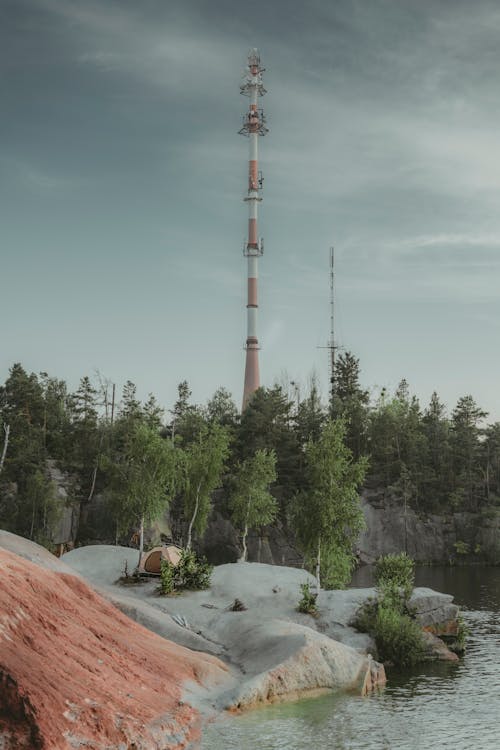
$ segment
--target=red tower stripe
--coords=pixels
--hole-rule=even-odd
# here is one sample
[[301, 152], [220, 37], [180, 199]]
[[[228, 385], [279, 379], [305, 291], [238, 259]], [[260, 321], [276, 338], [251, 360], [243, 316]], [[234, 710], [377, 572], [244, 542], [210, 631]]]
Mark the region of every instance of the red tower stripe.
[[248, 244], [251, 245], [257, 245], [257, 220], [254, 218], [250, 218], [249, 221]]
[[258, 306], [257, 297], [257, 279], [252, 277], [248, 279], [248, 306]]

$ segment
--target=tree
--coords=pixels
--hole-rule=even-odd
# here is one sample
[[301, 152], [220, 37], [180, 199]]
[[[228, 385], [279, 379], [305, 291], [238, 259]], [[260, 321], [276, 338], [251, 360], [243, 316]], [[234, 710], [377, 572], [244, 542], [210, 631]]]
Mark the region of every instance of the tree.
[[188, 528], [187, 543], [187, 549], [191, 549], [193, 528], [200, 536], [205, 531], [211, 506], [211, 496], [215, 489], [221, 484], [224, 465], [229, 453], [229, 434], [227, 429], [215, 422], [210, 427], [205, 424], [201, 426], [197, 439], [183, 450], [185, 479], [184, 488], [184, 507], [186, 518], [190, 519]]
[[246, 562], [247, 556], [247, 550], [246, 541], [249, 530], [271, 524], [277, 515], [277, 504], [275, 498], [270, 494], [269, 487], [276, 479], [276, 456], [274, 451], [257, 450], [254, 456], [248, 458], [239, 466], [235, 482], [234, 492], [231, 498], [232, 519], [236, 527], [242, 531], [242, 540], [243, 552], [241, 560]]
[[451, 427], [451, 436], [452, 460], [454, 483], [452, 498], [456, 504], [462, 502], [467, 510], [477, 511], [479, 503], [482, 479], [479, 458], [481, 446], [480, 442], [481, 432], [480, 424], [487, 415], [476, 403], [470, 394], [460, 398], [452, 414]]
[[258, 449], [274, 450], [276, 454], [277, 483], [276, 494], [278, 498], [283, 498], [283, 507], [288, 499], [292, 498], [301, 485], [301, 469], [300, 465], [301, 449], [292, 416], [293, 403], [288, 399], [281, 386], [277, 385], [270, 389], [260, 388], [254, 393], [242, 416], [237, 432], [235, 451], [236, 458], [241, 461], [249, 457]]
[[306, 472], [307, 488], [297, 499], [294, 516], [296, 535], [304, 551], [310, 558], [315, 557], [316, 563], [315, 567], [318, 589], [321, 585], [321, 561], [324, 554], [337, 560], [337, 567], [343, 571], [344, 585], [346, 581], [346, 573], [352, 569], [353, 560], [352, 545], [364, 523], [363, 515], [359, 501], [358, 488], [363, 481], [367, 467], [367, 459], [363, 457], [354, 462], [350, 449], [345, 444], [346, 425], [342, 420], [327, 420], [318, 441], [309, 441], [306, 450]]
[[162, 438], [156, 430], [139, 421], [127, 436], [123, 453], [119, 461], [114, 464], [111, 473], [111, 498], [119, 528], [124, 531], [133, 523], [137, 523], [140, 530], [139, 563], [142, 555], [144, 540], [144, 523], [158, 518], [166, 509], [178, 485], [178, 454], [171, 442]]
[[484, 480], [485, 498], [487, 502], [496, 501], [497, 505], [500, 500], [500, 422], [496, 422], [488, 426], [484, 431], [484, 440], [481, 447], [481, 462]]
[[322, 404], [316, 380], [313, 376], [308, 394], [305, 399], [299, 402], [297, 410], [296, 421], [296, 429], [300, 444], [305, 445], [310, 440], [318, 440], [322, 427], [326, 418], [325, 411]]
[[217, 422], [228, 427], [234, 427], [238, 419], [238, 410], [232, 398], [232, 394], [223, 387], [219, 387], [207, 404], [207, 414], [209, 422]]
[[150, 393], [146, 402], [143, 407], [143, 419], [150, 428], [160, 430], [163, 424], [164, 410], [158, 403], [154, 395]]
[[344, 418], [346, 425], [346, 443], [356, 458], [366, 451], [367, 439], [369, 393], [360, 386], [360, 371], [359, 360], [351, 352], [347, 351], [340, 354], [336, 360], [333, 381], [332, 396], [330, 402], [330, 416], [337, 418]]
[[426, 507], [435, 510], [445, 503], [450, 487], [452, 476], [450, 445], [450, 423], [447, 417], [445, 406], [441, 402], [437, 393], [433, 392], [428, 406], [422, 418], [422, 427], [425, 440], [425, 454], [423, 474], [421, 483], [423, 500]]

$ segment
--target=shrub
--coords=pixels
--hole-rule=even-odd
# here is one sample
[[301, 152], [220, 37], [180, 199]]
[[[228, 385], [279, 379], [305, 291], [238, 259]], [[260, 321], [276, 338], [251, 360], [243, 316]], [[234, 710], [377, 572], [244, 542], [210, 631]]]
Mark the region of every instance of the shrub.
[[377, 587], [389, 596], [394, 596], [397, 591], [401, 592], [405, 603], [410, 597], [413, 589], [414, 581], [414, 561], [404, 552], [397, 554], [389, 554], [382, 557], [377, 560], [375, 568], [375, 580]]
[[167, 595], [173, 593], [174, 589], [174, 577], [175, 567], [167, 560], [163, 559], [161, 560], [160, 583], [160, 593], [163, 595]]
[[299, 602], [297, 608], [299, 612], [316, 616], [318, 615], [318, 611], [316, 603], [317, 594], [312, 592], [310, 587], [310, 583], [306, 582], [308, 583], [301, 584], [300, 587], [302, 594], [302, 598]]
[[470, 550], [469, 544], [466, 542], [459, 540], [453, 544], [453, 548], [454, 547], [457, 554], [461, 555], [465, 555], [469, 554]]
[[466, 645], [469, 634], [470, 636], [470, 631], [461, 615], [459, 615], [458, 620], [458, 627], [457, 634], [455, 640], [448, 646], [451, 650], [459, 654], [463, 654], [466, 649]]
[[400, 667], [408, 667], [414, 665], [423, 658], [425, 653], [421, 629], [418, 623], [406, 614], [402, 614], [390, 607], [379, 604], [375, 621], [373, 634], [376, 644], [379, 658], [383, 661], [389, 661]]
[[404, 553], [387, 555], [379, 559], [376, 564], [375, 577], [377, 585], [377, 600], [369, 599], [357, 614], [355, 624], [358, 630], [369, 633], [375, 640], [379, 658], [383, 661], [389, 661], [400, 667], [412, 666], [424, 658], [425, 648], [420, 625], [409, 615], [408, 602], [413, 589], [414, 575], [414, 561]]
[[183, 550], [181, 554], [180, 560], [175, 570], [175, 589], [199, 590], [209, 588], [211, 577], [213, 570], [213, 566], [208, 563], [205, 558], [198, 558], [196, 554], [193, 550]]
[[166, 560], [162, 560], [161, 565], [161, 572], [160, 593], [164, 595], [170, 594], [175, 591], [186, 590], [199, 590], [209, 588], [213, 567], [203, 558], [198, 558], [196, 554], [193, 550], [183, 550], [178, 565], [174, 566]]

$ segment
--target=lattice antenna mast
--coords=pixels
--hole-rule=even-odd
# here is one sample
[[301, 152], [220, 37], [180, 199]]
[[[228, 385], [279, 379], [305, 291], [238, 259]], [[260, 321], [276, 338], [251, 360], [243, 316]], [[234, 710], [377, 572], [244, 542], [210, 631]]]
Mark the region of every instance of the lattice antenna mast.
[[249, 51], [244, 79], [240, 87], [241, 94], [249, 97], [249, 108], [243, 119], [243, 123], [239, 133], [249, 138], [249, 158], [247, 194], [244, 199], [248, 206], [248, 237], [244, 244], [243, 253], [247, 260], [248, 267], [247, 318], [246, 359], [242, 410], [245, 409], [251, 396], [260, 386], [259, 361], [258, 357], [259, 347], [257, 328], [258, 296], [257, 292], [258, 280], [258, 260], [263, 254], [263, 239], [258, 236], [258, 205], [262, 200], [260, 193], [263, 185], [263, 177], [258, 168], [258, 138], [265, 135], [268, 131], [263, 110], [258, 105], [259, 100], [266, 92], [262, 80], [264, 70], [261, 66], [259, 51], [254, 48]]
[[330, 247], [330, 336], [328, 348], [330, 349], [330, 388], [331, 402], [333, 406], [333, 400], [335, 388], [335, 354], [336, 352], [335, 335], [335, 261], [334, 246]]

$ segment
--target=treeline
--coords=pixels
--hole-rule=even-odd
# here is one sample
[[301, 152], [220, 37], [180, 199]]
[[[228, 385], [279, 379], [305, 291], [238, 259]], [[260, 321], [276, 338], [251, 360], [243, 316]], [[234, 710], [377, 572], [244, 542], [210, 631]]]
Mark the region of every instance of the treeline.
[[[165, 413], [153, 395], [141, 404], [133, 383], [127, 382], [121, 394], [115, 397], [113, 384], [102, 378], [83, 377], [76, 391], [70, 393], [65, 382], [44, 373], [27, 373], [20, 364], [14, 364], [0, 392], [0, 526], [42, 542], [48, 542], [60, 505], [55, 496], [53, 466], [73, 477], [72, 500], [81, 504], [82, 512], [98, 493], [104, 498], [100, 532], [112, 538], [130, 528], [140, 528], [141, 521], [169, 498], [171, 511], [185, 537], [203, 533], [214, 490], [221, 487], [217, 500], [222, 511], [240, 518], [234, 504], [244, 496], [244, 469], [248, 484], [258, 482], [259, 467], [250, 464], [261, 451], [261, 471], [273, 480], [262, 484], [263, 494], [272, 483], [273, 509], [262, 510], [262, 518], [278, 517], [284, 525], [293, 525], [298, 499], [311, 490], [307, 446], [320, 440], [325, 425], [331, 417], [341, 423], [347, 462], [368, 457], [365, 485], [390, 494], [420, 512], [476, 511], [500, 502], [500, 423], [485, 425], [486, 415], [469, 394], [461, 398], [449, 415], [435, 392], [428, 406], [422, 407], [403, 379], [393, 395], [384, 390], [374, 404], [360, 384], [359, 362], [350, 352], [338, 356], [330, 402], [323, 404], [314, 381], [302, 399], [278, 385], [258, 390], [241, 416], [228, 392], [220, 387], [204, 407], [192, 403], [188, 382], [179, 383], [176, 403]], [[92, 537], [93, 530], [80, 527], [80, 538]], [[155, 483], [158, 477], [164, 476], [163, 490], [158, 494]], [[141, 498], [147, 493], [151, 507], [141, 506]]]

